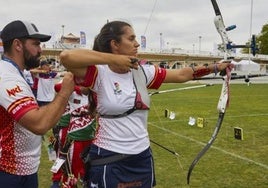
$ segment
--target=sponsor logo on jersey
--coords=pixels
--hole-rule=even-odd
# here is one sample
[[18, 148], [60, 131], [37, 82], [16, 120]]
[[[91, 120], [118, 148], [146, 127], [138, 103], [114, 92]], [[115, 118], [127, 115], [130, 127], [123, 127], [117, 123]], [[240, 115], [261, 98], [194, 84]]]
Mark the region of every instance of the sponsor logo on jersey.
[[6, 89], [7, 92], [9, 96], [16, 96], [16, 94], [22, 92], [22, 90], [17, 84], [17, 86], [11, 89]]

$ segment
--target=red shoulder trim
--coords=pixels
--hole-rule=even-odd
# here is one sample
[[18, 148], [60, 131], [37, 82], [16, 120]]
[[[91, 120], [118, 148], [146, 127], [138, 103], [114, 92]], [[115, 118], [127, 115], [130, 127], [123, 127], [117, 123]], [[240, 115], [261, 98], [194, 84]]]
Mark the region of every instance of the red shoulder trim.
[[154, 78], [148, 86], [148, 89], [158, 89], [160, 87], [164, 80], [166, 76], [166, 69], [162, 68], [156, 66], [155, 69], [156, 70], [155, 73]]

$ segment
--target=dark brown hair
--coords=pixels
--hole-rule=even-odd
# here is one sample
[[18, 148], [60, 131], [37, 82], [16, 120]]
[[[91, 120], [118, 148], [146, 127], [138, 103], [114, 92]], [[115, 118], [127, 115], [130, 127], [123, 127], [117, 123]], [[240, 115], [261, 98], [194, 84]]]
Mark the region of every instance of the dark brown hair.
[[131, 25], [126, 22], [120, 21], [113, 21], [105, 24], [100, 31], [100, 33], [96, 36], [94, 41], [93, 50], [110, 53], [112, 52], [110, 42], [113, 40], [117, 41], [115, 42], [119, 42], [121, 41], [121, 37], [124, 33], [124, 32], [123, 28], [126, 26], [131, 27]]

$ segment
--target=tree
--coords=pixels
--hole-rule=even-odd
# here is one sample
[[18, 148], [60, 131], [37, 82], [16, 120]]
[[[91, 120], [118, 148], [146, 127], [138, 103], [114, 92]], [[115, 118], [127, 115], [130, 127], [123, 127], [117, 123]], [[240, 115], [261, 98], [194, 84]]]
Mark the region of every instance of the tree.
[[259, 54], [268, 54], [268, 24], [265, 24], [262, 28], [261, 32], [258, 36], [257, 38], [257, 42], [261, 45], [259, 45], [260, 50], [259, 48]]
[[[264, 24], [262, 28], [261, 33], [256, 36], [256, 45], [258, 49], [258, 54], [268, 54], [268, 24]], [[249, 48], [244, 48], [240, 51], [243, 53], [249, 53]], [[250, 46], [252, 41], [252, 39], [251, 39], [244, 45], [249, 46]]]

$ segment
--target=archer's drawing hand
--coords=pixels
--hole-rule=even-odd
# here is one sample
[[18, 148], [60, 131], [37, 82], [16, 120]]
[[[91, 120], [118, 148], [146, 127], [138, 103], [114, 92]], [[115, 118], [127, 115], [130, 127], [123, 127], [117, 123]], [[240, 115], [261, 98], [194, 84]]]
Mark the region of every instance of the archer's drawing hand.
[[136, 57], [130, 56], [121, 55], [117, 55], [113, 57], [115, 57], [109, 65], [110, 69], [115, 72], [120, 74], [129, 72], [132, 69], [138, 69], [138, 59]]

